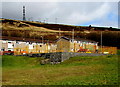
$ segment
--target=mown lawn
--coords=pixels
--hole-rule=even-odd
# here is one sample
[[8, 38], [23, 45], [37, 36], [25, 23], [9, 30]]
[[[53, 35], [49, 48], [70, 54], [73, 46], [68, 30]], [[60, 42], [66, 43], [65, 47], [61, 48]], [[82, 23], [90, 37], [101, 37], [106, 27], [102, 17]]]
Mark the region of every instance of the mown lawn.
[[113, 56], [108, 56], [90, 57], [74, 57], [67, 60], [60, 64], [54, 65], [49, 64], [45, 65], [40, 65], [39, 62], [40, 64], [39, 60], [42, 58], [35, 58], [10, 56], [3, 56], [2, 60], [3, 64], [2, 78], [3, 85], [118, 85], [118, 56], [116, 55], [111, 55]]

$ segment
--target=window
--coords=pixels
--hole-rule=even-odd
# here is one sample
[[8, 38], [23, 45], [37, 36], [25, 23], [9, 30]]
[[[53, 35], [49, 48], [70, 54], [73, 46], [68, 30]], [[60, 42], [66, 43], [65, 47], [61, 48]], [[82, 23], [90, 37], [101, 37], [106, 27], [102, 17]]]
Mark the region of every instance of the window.
[[29, 42], [29, 44], [32, 44], [32, 42]]
[[39, 46], [42, 47], [42, 45]]
[[7, 42], [10, 43], [12, 42]]
[[20, 42], [16, 41], [17, 44], [20, 44], [18, 43]]
[[2, 47], [1, 51], [5, 51], [4, 47], [3, 49]]

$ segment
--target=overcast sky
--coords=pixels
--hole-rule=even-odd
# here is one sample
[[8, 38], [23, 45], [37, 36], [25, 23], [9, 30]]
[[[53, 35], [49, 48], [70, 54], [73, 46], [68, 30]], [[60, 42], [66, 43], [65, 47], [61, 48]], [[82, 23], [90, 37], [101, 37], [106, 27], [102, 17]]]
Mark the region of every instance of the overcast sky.
[[95, 26], [118, 27], [118, 3], [116, 2], [2, 2], [2, 17], [4, 18], [13, 19], [22, 20], [22, 10], [23, 4], [26, 8], [26, 19], [29, 20], [39, 21], [44, 22], [44, 21], [48, 23], [53, 23], [68, 24], [72, 25], [87, 26], [91, 25]]

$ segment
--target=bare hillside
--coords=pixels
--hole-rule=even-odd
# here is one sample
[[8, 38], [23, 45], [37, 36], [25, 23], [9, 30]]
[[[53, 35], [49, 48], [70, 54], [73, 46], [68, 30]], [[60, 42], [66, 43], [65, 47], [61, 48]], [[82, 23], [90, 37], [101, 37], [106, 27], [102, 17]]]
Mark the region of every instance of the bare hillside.
[[2, 36], [7, 37], [8, 37], [8, 39], [11, 37], [19, 38], [23, 38], [40, 40], [42, 35], [43, 38], [44, 36], [44, 40], [54, 41], [58, 38], [60, 37], [58, 36], [66, 36], [70, 38], [72, 37], [72, 32], [74, 28], [74, 34], [75, 38], [80, 38], [93, 40], [99, 42], [100, 45], [101, 37], [101, 33], [102, 31], [103, 45], [108, 46], [116, 46], [120, 48], [120, 29], [109, 27], [102, 27], [86, 26], [73, 26], [69, 25], [55, 24], [51, 24], [35, 22], [27, 21], [14, 20], [8, 19], [0, 19], [0, 27], [2, 31]]

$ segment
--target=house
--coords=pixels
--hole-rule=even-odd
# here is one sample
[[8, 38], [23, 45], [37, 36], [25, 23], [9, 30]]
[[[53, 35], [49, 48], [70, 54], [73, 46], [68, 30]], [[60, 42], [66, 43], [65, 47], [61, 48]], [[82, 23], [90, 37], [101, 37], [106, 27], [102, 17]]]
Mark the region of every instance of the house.
[[106, 47], [102, 46], [102, 48], [98, 47], [98, 42], [92, 41], [93, 40], [88, 40], [80, 38], [77, 38], [73, 39], [62, 36], [63, 37], [61, 37], [54, 43], [52, 42], [42, 43], [42, 41], [39, 41], [35, 40], [37, 41], [25, 40], [27, 41], [19, 40], [0, 40], [0, 55], [4, 55], [5, 52], [14, 54], [15, 55], [27, 54], [34, 53], [46, 53], [61, 52], [78, 52], [82, 53], [80, 52], [91, 53], [98, 53], [98, 52], [106, 54], [117, 54], [117, 47]]
[[15, 41], [7, 40], [0, 40], [1, 48], [0, 46], [0, 51], [13, 51], [14, 49]]
[[110, 47], [106, 46], [102, 46], [102, 47], [103, 48], [99, 47], [100, 52], [104, 54], [117, 54], [117, 47], [112, 47], [108, 46]]
[[70, 39], [66, 37], [61, 37], [57, 40], [56, 45], [57, 43], [57, 51], [60, 52], [69, 52], [70, 50], [70, 48], [72, 44], [70, 44]]
[[28, 54], [31, 53], [45, 53], [56, 52], [56, 47], [57, 47], [55, 43], [41, 43], [40, 41], [36, 42], [38, 41], [29, 41], [31, 40], [27, 41], [17, 40], [18, 41], [14, 40], [0, 40], [0, 45], [1, 43], [0, 50], [0, 55], [3, 55], [3, 52], [6, 51], [13, 51], [14, 53], [14, 55]]
[[82, 39], [80, 38], [74, 39], [74, 40], [63, 36], [59, 38], [56, 43], [57, 45], [57, 51], [62, 52], [90, 52], [94, 53], [97, 52], [98, 48], [98, 42], [93, 41], [89, 40]]
[[30, 42], [31, 41], [27, 42], [18, 42], [18, 43], [14, 48], [15, 53], [16, 55], [20, 54], [24, 54], [35, 53], [48, 53], [48, 49], [49, 45], [46, 43]]
[[14, 47], [14, 55], [16, 55], [25, 54], [29, 52], [28, 45], [29, 43], [21, 41], [16, 41], [16, 43]]

